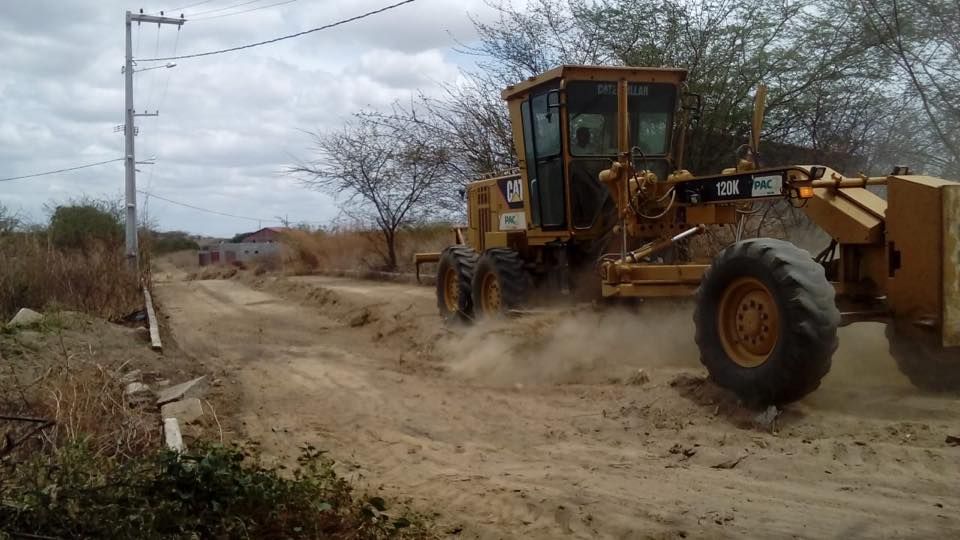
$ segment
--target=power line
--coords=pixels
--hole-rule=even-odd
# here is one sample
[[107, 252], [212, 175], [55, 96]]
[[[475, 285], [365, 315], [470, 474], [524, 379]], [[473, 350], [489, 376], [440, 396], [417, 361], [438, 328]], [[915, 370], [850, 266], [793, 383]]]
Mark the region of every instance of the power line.
[[247, 5], [258, 2], [259, 2], [264, 0], [247, 0], [247, 1], [236, 4], [231, 5], [224, 7], [200, 11], [193, 13], [187, 14], [187, 16], [192, 18], [193, 16], [202, 15], [210, 13], [215, 13]]
[[193, 3], [185, 6], [164, 10], [163, 11], [168, 13], [182, 10], [208, 3], [213, 0], [204, 0], [199, 2]]
[[189, 20], [192, 22], [215, 19], [247, 13], [268, 8], [292, 3], [298, 0], [284, 0], [279, 2], [258, 7], [251, 8], [236, 12], [198, 18]]
[[37, 173], [21, 176], [14, 177], [0, 178], [0, 182], [10, 181], [30, 178], [66, 172], [97, 166], [118, 161], [122, 161], [126, 158], [116, 158], [109, 160], [93, 163], [67, 168]]
[[293, 34], [287, 35], [264, 41], [241, 46], [218, 50], [179, 56], [175, 56], [160, 58], [141, 59], [142, 62], [167, 61], [201, 57], [219, 54], [265, 45], [331, 28], [352, 22], [365, 18], [414, 2], [416, 0], [404, 0], [363, 14], [315, 28]]
[[137, 190], [138, 193], [176, 205], [207, 213], [234, 218], [255, 221], [265, 221], [272, 222], [276, 220], [267, 220], [260, 218], [236, 215], [200, 207], [170, 199], [142, 190]]
[[[248, 216], [244, 216], [217, 211], [173, 200], [142, 190], [136, 190], [141, 194], [151, 197], [176, 205], [211, 214], [234, 218], [261, 222], [274, 223], [281, 223], [282, 221], [278, 219], [266, 219]], [[323, 222], [313, 221], [291, 221], [291, 222], [311, 224], [323, 224]]]

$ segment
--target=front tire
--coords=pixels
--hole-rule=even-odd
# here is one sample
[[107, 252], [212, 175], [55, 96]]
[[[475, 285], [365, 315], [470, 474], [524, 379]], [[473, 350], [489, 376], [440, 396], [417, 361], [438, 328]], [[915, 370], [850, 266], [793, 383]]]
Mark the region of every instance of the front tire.
[[471, 294], [471, 286], [478, 258], [477, 254], [472, 248], [460, 245], [447, 247], [441, 255], [438, 265], [436, 285], [437, 303], [440, 316], [446, 323], [465, 322], [471, 321], [473, 317], [473, 304]]
[[696, 339], [701, 355], [701, 361], [717, 384], [734, 392], [743, 401], [752, 405], [780, 405], [798, 400], [817, 388], [830, 369], [832, 356], [838, 346], [837, 329], [841, 316], [835, 304], [833, 287], [826, 279], [823, 268], [805, 252], [788, 242], [766, 238], [736, 242], [719, 254], [705, 274], [697, 291], [695, 313]]
[[478, 317], [496, 317], [524, 307], [527, 303], [531, 286], [531, 279], [523, 265], [523, 261], [517, 252], [508, 248], [491, 248], [484, 252], [478, 260], [472, 286], [473, 303]]

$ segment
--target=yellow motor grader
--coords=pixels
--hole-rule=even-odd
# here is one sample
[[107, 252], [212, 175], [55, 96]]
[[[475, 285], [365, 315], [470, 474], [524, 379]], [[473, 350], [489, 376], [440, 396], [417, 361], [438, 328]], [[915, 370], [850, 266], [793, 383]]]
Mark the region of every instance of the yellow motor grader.
[[[932, 177], [912, 175], [903, 167], [884, 177], [846, 176], [820, 165], [758, 166], [757, 150], [765, 89], [758, 90], [751, 137], [735, 167], [700, 177], [683, 168], [685, 134], [699, 98], [685, 92], [685, 69], [576, 66], [564, 65], [505, 89], [520, 169], [474, 181], [467, 186], [468, 226], [443, 253], [416, 255], [415, 263], [437, 262], [437, 307], [446, 321], [465, 321], [524, 310], [535, 292], [562, 295], [593, 288], [604, 298], [695, 297], [695, 338], [703, 363], [715, 382], [757, 406], [794, 402], [817, 388], [830, 367], [840, 325], [863, 320], [887, 321], [891, 353], [917, 385], [946, 389], [960, 380], [960, 184]], [[754, 204], [779, 202], [799, 208], [832, 239], [815, 257], [787, 241], [769, 238], [742, 238], [743, 223]], [[717, 225], [732, 225], [737, 238], [711, 260], [698, 261], [686, 248], [694, 237]], [[886, 198], [879, 196], [870, 186], [885, 186]]]

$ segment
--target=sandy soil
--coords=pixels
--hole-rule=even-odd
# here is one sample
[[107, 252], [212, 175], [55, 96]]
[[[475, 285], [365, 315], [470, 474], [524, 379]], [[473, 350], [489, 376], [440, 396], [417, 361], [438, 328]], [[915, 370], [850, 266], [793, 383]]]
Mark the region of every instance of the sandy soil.
[[381, 489], [426, 514], [436, 512], [444, 533], [483, 538], [609, 537], [614, 538], [945, 538], [960, 535], [960, 447], [946, 445], [946, 435], [960, 435], [960, 400], [955, 396], [922, 394], [895, 370], [879, 325], [861, 324], [844, 329], [834, 367], [821, 389], [769, 422], [705, 380], [694, 345], [688, 305], [647, 305], [630, 312], [584, 308], [546, 312], [483, 327], [446, 329], [439, 323], [432, 288], [321, 277], [271, 277], [185, 281], [183, 273], [168, 265], [157, 272], [157, 290], [172, 336], [186, 353], [202, 362], [233, 391], [224, 395], [219, 414], [233, 435], [262, 440], [268, 454], [289, 455], [305, 442], [329, 450], [356, 483]]

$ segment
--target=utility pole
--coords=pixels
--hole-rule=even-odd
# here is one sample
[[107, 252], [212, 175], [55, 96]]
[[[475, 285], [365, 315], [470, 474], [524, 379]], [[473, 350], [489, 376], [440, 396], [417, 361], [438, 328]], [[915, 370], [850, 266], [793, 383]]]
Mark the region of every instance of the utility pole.
[[178, 18], [163, 17], [163, 11], [160, 16], [144, 15], [141, 8], [140, 14], [134, 14], [127, 10], [125, 19], [126, 47], [124, 74], [125, 78], [125, 123], [124, 127], [125, 141], [125, 192], [126, 214], [126, 255], [130, 271], [138, 272], [139, 253], [137, 233], [135, 147], [134, 140], [136, 128], [133, 119], [138, 116], [155, 116], [159, 113], [147, 114], [135, 114], [133, 100], [133, 76], [134, 70], [132, 48], [132, 22], [142, 23], [173, 24], [180, 26], [186, 21], [182, 15]]

